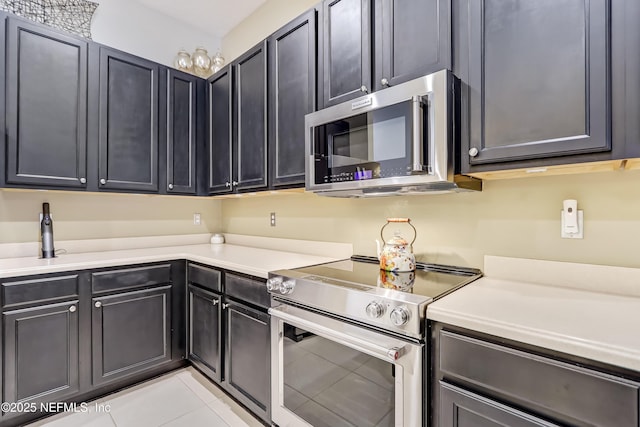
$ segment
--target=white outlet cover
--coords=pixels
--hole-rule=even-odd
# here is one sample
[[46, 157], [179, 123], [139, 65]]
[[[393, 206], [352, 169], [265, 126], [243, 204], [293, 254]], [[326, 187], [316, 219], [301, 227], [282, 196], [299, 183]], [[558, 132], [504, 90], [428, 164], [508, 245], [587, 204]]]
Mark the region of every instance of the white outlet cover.
[[564, 211], [561, 211], [561, 237], [569, 239], [584, 239], [584, 219], [583, 210], [578, 210], [578, 233], [566, 233], [564, 225], [564, 214], [563, 216]]
[[201, 225], [201, 215], [198, 213], [194, 213], [193, 218], [193, 224], [196, 225]]

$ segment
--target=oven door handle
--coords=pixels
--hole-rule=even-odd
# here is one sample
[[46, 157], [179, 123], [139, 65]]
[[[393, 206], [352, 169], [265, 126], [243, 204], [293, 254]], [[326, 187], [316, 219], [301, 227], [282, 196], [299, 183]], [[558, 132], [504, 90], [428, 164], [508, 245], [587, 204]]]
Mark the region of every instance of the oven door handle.
[[367, 354], [394, 363], [404, 355], [407, 346], [412, 344], [391, 337], [337, 320], [291, 306], [270, 307], [269, 312], [271, 316], [312, 333], [319, 335]]

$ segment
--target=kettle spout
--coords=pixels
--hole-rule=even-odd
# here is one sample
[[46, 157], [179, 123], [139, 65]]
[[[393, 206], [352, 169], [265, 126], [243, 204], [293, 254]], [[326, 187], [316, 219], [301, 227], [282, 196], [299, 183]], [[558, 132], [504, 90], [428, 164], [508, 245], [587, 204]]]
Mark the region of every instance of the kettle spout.
[[377, 256], [379, 260], [380, 260], [382, 249], [381, 244], [379, 240], [375, 239], [376, 244], [377, 248]]

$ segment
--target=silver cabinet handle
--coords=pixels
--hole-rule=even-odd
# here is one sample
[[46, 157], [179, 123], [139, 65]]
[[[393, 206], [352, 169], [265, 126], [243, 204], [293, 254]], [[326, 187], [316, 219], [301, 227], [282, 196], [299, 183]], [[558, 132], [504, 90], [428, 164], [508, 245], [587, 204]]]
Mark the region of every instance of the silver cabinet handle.
[[96, 301], [98, 302], [94, 302], [96, 303], [94, 304], [96, 308], [100, 308], [102, 305], [103, 304], [99, 301]]
[[238, 184], [238, 182], [237, 181], [233, 181], [232, 184], [233, 186], [237, 186]]
[[222, 306], [223, 309], [227, 309], [229, 306], [229, 304], [225, 303], [223, 303]]
[[390, 84], [387, 78], [382, 78], [381, 81], [381, 85], [384, 87], [390, 87]]
[[364, 85], [362, 85], [360, 89], [361, 92], [365, 93], [369, 93], [369, 92], [368, 88]]
[[71, 305], [73, 306], [70, 306], [68, 310], [72, 313], [76, 311], [77, 309], [75, 305]]
[[170, 189], [171, 191], [174, 187], [174, 185], [170, 183], [171, 184], [168, 184], [169, 191]]
[[219, 304], [219, 300], [218, 299], [214, 299], [213, 301], [212, 299], [212, 304], [215, 306]]
[[86, 182], [86, 178], [83, 177], [79, 179], [79, 180], [81, 184], [85, 184]]
[[227, 181], [226, 183], [225, 181], [225, 187], [231, 187], [231, 183]]
[[102, 178], [101, 180], [100, 178], [100, 183], [101, 185], [105, 185], [106, 183], [106, 179]]
[[472, 147], [469, 151], [469, 155], [472, 157], [476, 157], [479, 153], [479, 151], [476, 147]]

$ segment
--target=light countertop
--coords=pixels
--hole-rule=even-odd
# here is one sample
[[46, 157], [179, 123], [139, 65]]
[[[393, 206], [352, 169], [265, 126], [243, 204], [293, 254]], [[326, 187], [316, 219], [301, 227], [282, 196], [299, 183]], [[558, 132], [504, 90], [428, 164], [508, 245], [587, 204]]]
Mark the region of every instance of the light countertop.
[[[640, 335], [634, 328], [640, 324], [640, 298], [635, 290], [631, 290], [628, 282], [618, 286], [612, 285], [620, 277], [631, 283], [635, 277], [636, 288], [640, 286], [640, 269], [629, 269], [616, 267], [586, 266], [581, 264], [549, 262], [548, 268], [544, 269], [546, 261], [532, 261], [531, 266], [540, 274], [540, 268], [553, 273], [554, 277], [535, 277], [539, 284], [513, 277], [519, 273], [503, 273], [518, 270], [521, 278], [528, 277], [526, 260], [514, 260], [515, 264], [497, 257], [485, 263], [486, 276], [429, 305], [426, 315], [429, 319], [508, 339], [590, 359], [640, 372]], [[585, 277], [579, 286], [575, 280], [562, 280], [581, 274], [582, 268], [595, 269], [592, 281]], [[595, 281], [601, 281], [607, 272], [611, 286], [606, 288]]]
[[81, 253], [63, 254], [53, 259], [40, 259], [34, 256], [29, 257], [11, 258], [0, 259], [0, 278], [88, 269], [181, 259], [197, 262], [212, 266], [231, 270], [263, 278], [267, 278], [269, 271], [293, 268], [333, 261], [338, 258], [331, 257], [229, 244], [214, 245], [208, 244], [159, 247]]

